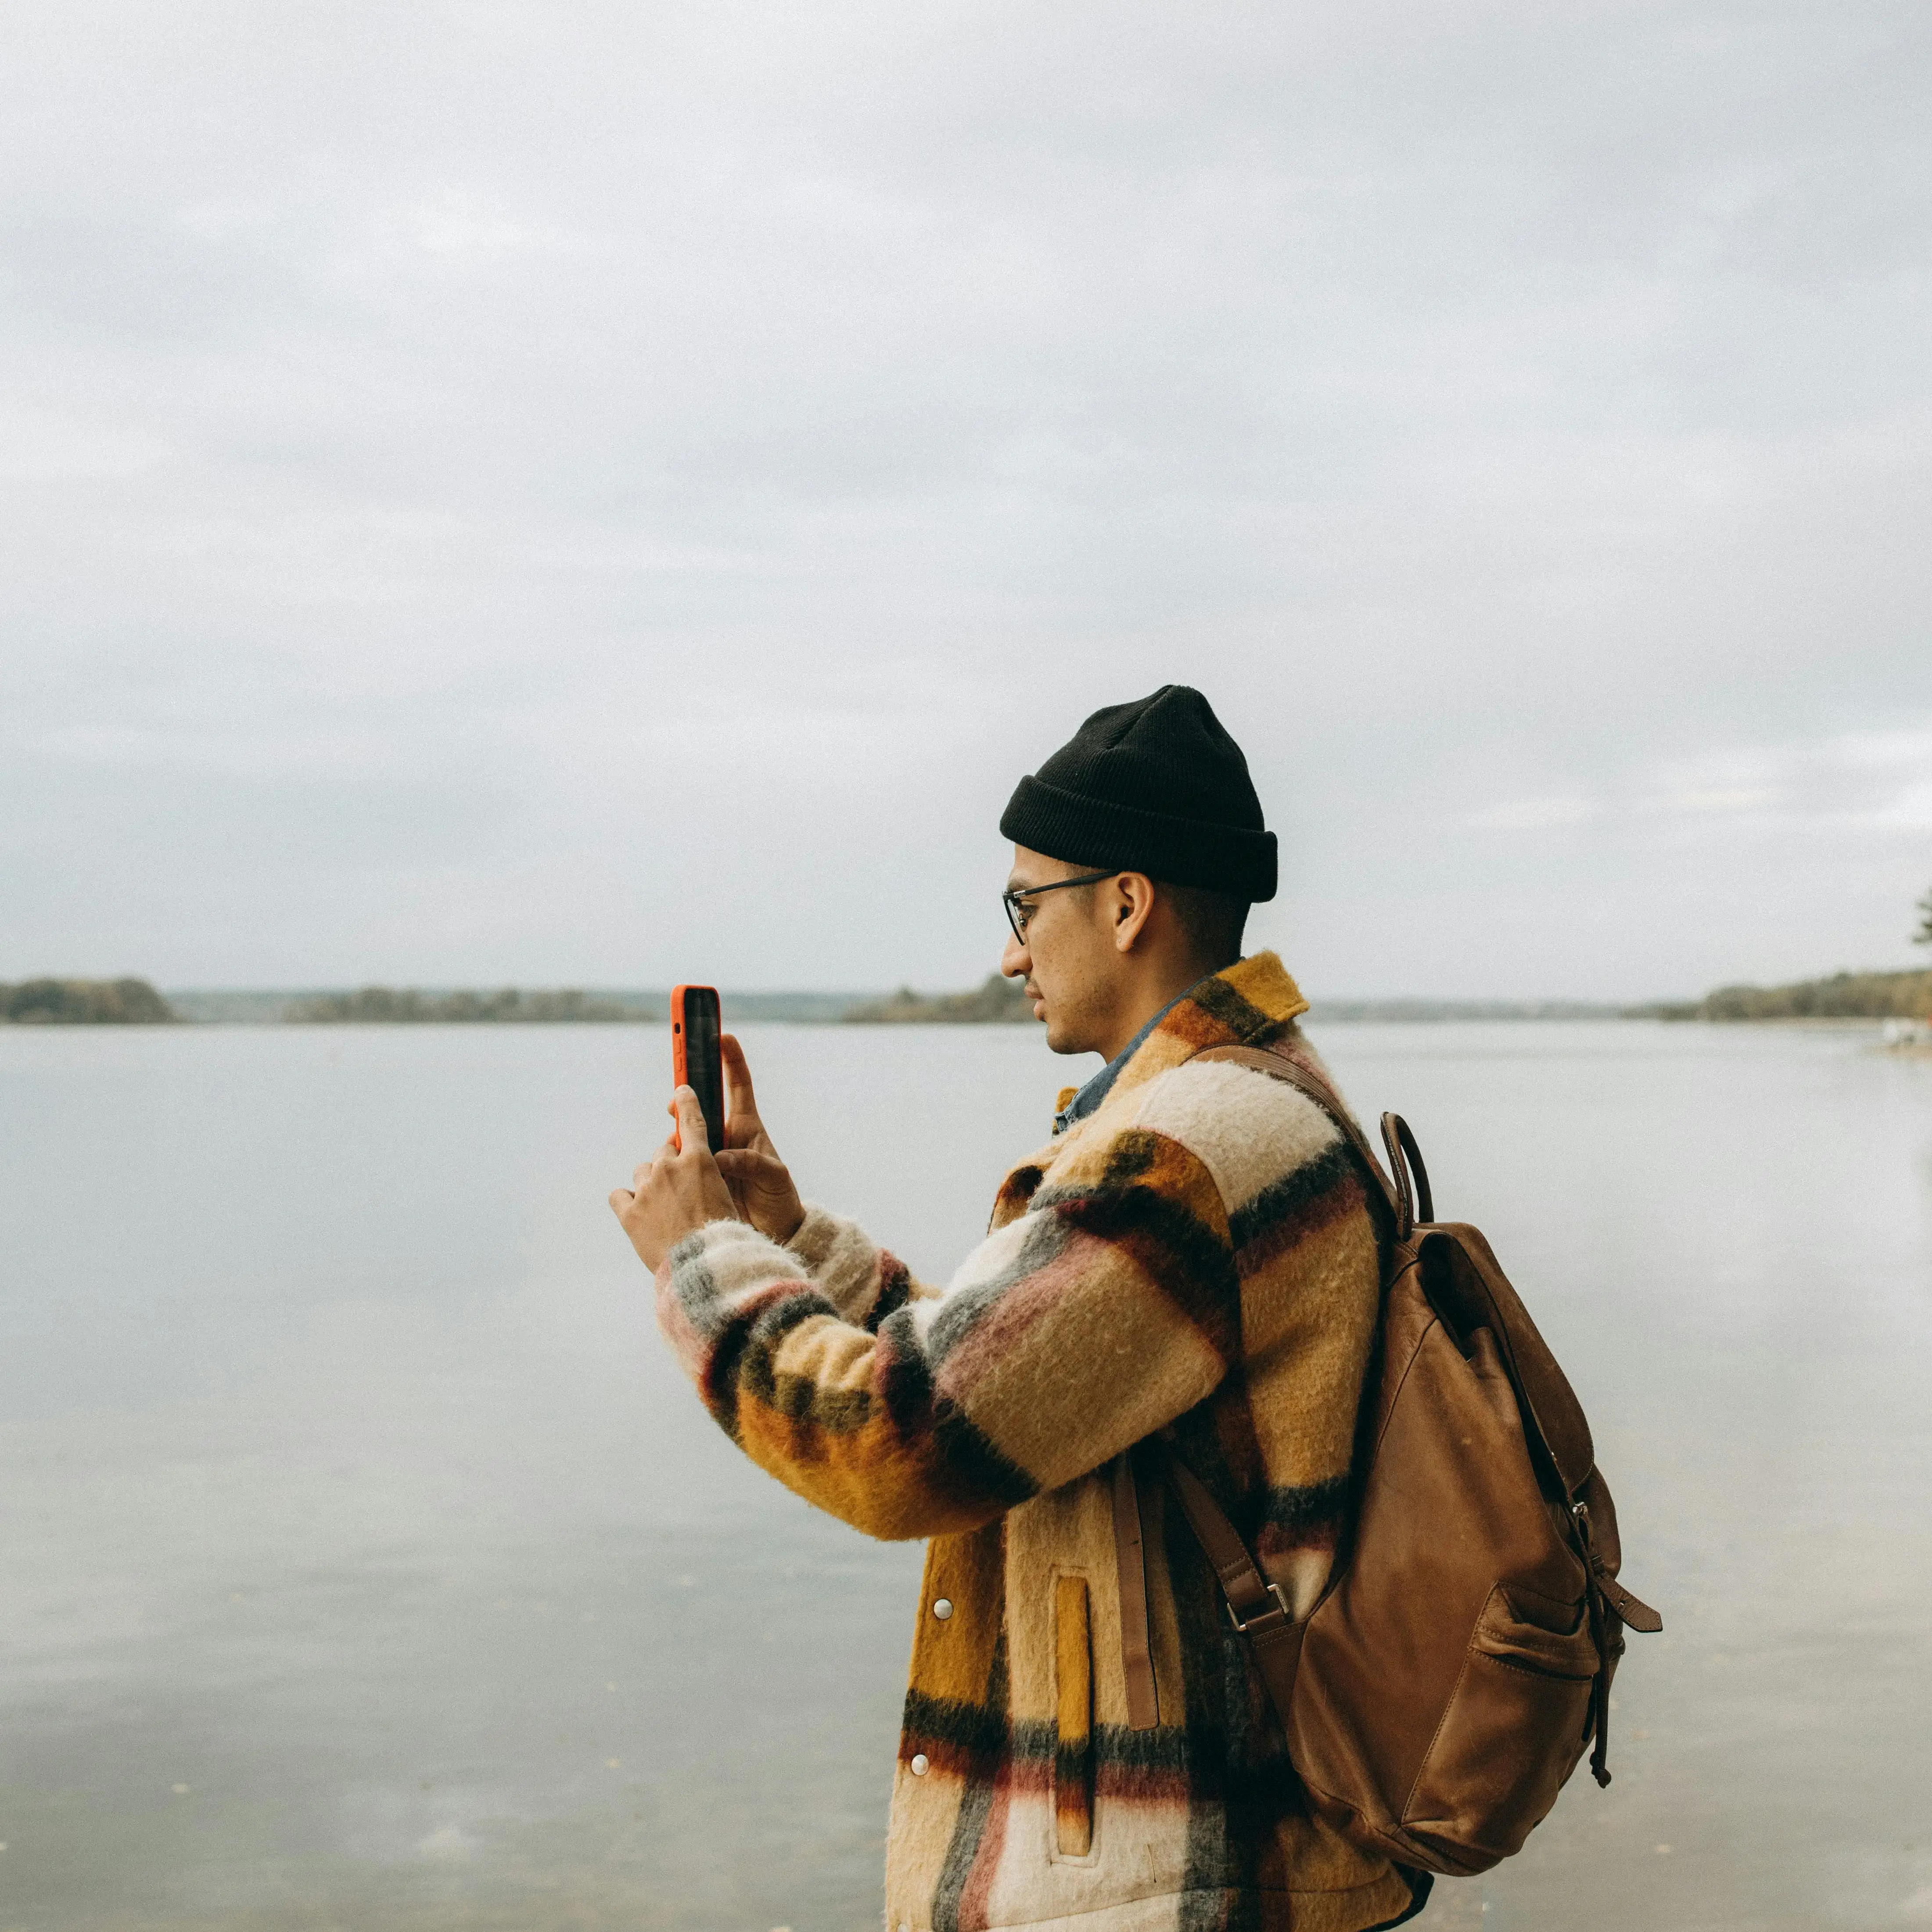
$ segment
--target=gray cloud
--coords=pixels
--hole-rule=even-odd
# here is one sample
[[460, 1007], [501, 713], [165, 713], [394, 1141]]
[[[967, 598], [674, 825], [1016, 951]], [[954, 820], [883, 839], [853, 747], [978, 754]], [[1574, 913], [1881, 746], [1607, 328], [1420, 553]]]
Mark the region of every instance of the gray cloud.
[[1004, 794], [1093, 706], [1178, 677], [1204, 686], [1243, 740], [1288, 848], [1287, 890], [1259, 932], [1328, 991], [1634, 994], [1909, 956], [1910, 902], [1932, 878], [1927, 268], [1930, 27], [1921, 8], [1846, 6], [874, 8], [510, 5], [77, 7], [10, 16], [0, 80], [0, 969], [147, 970], [172, 982], [390, 977], [848, 986], [969, 980], [995, 950]]

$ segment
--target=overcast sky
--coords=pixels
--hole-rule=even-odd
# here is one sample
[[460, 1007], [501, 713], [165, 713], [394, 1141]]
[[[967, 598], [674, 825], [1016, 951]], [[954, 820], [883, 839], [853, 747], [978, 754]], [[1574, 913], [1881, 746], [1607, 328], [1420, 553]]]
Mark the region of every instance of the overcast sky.
[[105, 4], [38, 0], [0, 17], [0, 974], [140, 973], [172, 986], [397, 982], [860, 988], [974, 982], [998, 957], [1005, 797], [1093, 709], [1176, 680], [1200, 686], [1244, 746], [1283, 851], [1283, 895], [1253, 925], [1316, 994], [1637, 996], [1914, 958], [1912, 902], [1932, 881], [1932, 8], [1900, 4], [1044, 5]]

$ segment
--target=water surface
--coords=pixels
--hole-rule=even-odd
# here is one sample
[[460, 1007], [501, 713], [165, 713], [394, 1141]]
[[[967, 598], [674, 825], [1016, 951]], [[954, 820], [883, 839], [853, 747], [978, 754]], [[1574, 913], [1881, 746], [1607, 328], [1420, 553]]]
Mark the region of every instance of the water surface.
[[[664, 1043], [652, 1029], [581, 1027], [0, 1032], [0, 1932], [630, 1928], [632, 1932], [825, 1932], [877, 1924], [883, 1823], [920, 1558], [815, 1516], [736, 1455], [668, 1363], [650, 1323], [647, 1286], [603, 1198], [663, 1134]], [[1442, 1210], [1484, 1226], [1579, 1388], [1623, 1514], [1631, 1585], [1666, 1610], [1666, 1635], [1636, 1640], [1618, 1688], [1610, 1790], [1579, 1777], [1520, 1859], [1441, 1892], [1424, 1924], [1493, 1928], [1798, 1928], [1932, 1924], [1932, 1064], [1886, 1059], [1862, 1033], [1598, 1024], [1329, 1028], [1317, 1036], [1362, 1112], [1399, 1105], [1420, 1134]], [[1068, 1071], [1029, 1028], [746, 1028], [771, 1126], [806, 1186], [941, 1278], [978, 1237], [1000, 1172], [1040, 1138]]]

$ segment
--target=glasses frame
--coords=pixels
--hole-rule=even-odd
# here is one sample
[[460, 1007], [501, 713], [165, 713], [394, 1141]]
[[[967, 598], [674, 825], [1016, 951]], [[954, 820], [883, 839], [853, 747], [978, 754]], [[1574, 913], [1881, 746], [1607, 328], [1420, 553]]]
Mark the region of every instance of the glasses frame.
[[1111, 868], [1030, 887], [1008, 888], [1000, 896], [1016, 940], [1023, 946], [1027, 943], [1025, 926], [1022, 922], [1020, 902], [1041, 894], [1077, 886], [1094, 884], [1120, 876], [1119, 868]]

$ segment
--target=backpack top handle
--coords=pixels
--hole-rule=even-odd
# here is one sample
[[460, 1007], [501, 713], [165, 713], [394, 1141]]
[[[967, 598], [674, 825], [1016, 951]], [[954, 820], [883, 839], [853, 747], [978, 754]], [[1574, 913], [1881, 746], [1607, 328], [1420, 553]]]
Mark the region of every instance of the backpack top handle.
[[1381, 1133], [1388, 1155], [1390, 1171], [1394, 1177], [1397, 1199], [1398, 1242], [1406, 1241], [1416, 1226], [1434, 1222], [1432, 1197], [1427, 1173], [1415, 1137], [1405, 1120], [1390, 1112], [1381, 1115]]

